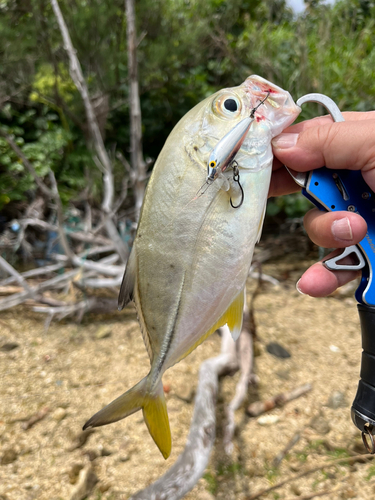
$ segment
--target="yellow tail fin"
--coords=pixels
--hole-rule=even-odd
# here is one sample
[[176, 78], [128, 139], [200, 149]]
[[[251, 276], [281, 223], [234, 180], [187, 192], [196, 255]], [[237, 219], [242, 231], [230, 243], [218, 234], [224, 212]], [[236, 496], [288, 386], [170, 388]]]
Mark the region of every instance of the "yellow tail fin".
[[160, 381], [158, 385], [156, 394], [148, 396], [143, 407], [143, 414], [145, 422], [154, 441], [165, 459], [169, 457], [171, 450], [171, 437], [170, 428], [166, 404], [164, 394], [162, 382]]
[[155, 390], [151, 393], [148, 392], [147, 381], [147, 376], [139, 382], [139, 383], [98, 412], [87, 421], [83, 427], [84, 430], [90, 427], [96, 427], [115, 422], [128, 416], [143, 408], [144, 418], [149, 431], [154, 441], [165, 459], [170, 455], [171, 449], [171, 436], [169, 422], [163, 388], [161, 380], [157, 385]]

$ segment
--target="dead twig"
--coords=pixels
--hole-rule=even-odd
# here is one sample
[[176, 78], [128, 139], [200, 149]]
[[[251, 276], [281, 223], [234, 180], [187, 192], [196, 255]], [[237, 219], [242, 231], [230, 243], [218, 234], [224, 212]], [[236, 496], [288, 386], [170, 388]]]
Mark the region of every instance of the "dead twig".
[[280, 482], [276, 484], [271, 487], [264, 489], [252, 495], [247, 497], [246, 500], [255, 500], [266, 494], [279, 488], [287, 484], [306, 476], [343, 462], [347, 462], [351, 465], [357, 462], [364, 462], [369, 461], [375, 458], [375, 455], [369, 454], [365, 454], [352, 457], [345, 457], [332, 460], [315, 467], [306, 470], [293, 476], [291, 476]]
[[317, 492], [302, 496], [299, 496], [287, 499], [285, 500], [310, 500], [314, 498], [335, 494], [345, 490], [346, 487], [341, 487], [332, 489], [328, 490], [325, 490]]
[[298, 431], [287, 444], [282, 451], [278, 453], [278, 454], [274, 459], [272, 463], [273, 467], [277, 468], [281, 465], [280, 464], [285, 457], [290, 451], [299, 441], [301, 437], [301, 435]]
[[258, 401], [250, 405], [247, 409], [247, 414], [252, 417], [256, 417], [260, 415], [277, 407], [283, 406], [288, 402], [292, 400], [296, 399], [310, 391], [312, 388], [312, 384], [306, 384], [296, 388], [289, 392], [279, 394], [268, 400], [264, 401]]
[[47, 407], [45, 407], [30, 417], [22, 424], [22, 428], [23, 430], [27, 430], [34, 426], [37, 423], [45, 418], [51, 410]]

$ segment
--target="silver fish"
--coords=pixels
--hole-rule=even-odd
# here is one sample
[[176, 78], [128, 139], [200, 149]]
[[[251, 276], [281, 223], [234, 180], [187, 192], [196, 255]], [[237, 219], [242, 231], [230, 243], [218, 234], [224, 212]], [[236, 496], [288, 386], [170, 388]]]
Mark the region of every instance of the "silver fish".
[[[245, 285], [255, 245], [261, 234], [271, 173], [272, 161], [271, 139], [294, 121], [301, 110], [293, 101], [289, 93], [258, 76], [251, 76], [240, 86], [222, 90], [202, 101], [183, 117], [170, 134], [157, 160], [148, 185], [135, 240], [122, 283], [119, 299], [119, 309], [134, 299], [145, 344], [150, 358], [151, 368], [149, 374], [132, 388], [90, 418], [83, 428], [100, 426], [119, 420], [141, 409], [149, 432], [165, 459], [169, 456], [171, 449], [171, 435], [162, 382], [163, 372], [184, 358], [220, 326], [227, 323], [235, 340], [241, 332]], [[257, 109], [248, 132], [236, 156], [244, 194], [244, 203], [235, 211], [230, 204], [230, 199], [237, 200], [240, 194], [230, 172], [226, 171], [200, 196], [195, 195], [207, 176], [207, 164], [210, 154], [220, 140], [242, 120], [266, 97], [269, 94], [263, 105]]]

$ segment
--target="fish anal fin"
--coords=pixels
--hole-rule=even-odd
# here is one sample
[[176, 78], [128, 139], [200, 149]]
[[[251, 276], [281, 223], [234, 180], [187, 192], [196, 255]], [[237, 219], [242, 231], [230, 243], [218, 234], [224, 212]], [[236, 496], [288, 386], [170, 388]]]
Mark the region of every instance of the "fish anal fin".
[[131, 301], [134, 299], [134, 290], [135, 286], [137, 269], [136, 268], [137, 265], [136, 250], [134, 245], [133, 248], [129, 256], [121, 286], [119, 295], [118, 300], [118, 309], [121, 310]]
[[167, 459], [171, 452], [171, 435], [169, 421], [162, 383], [161, 380], [158, 384], [156, 393], [155, 393], [147, 398], [143, 407], [143, 414], [145, 422], [152, 437], [155, 443], [158, 447], [164, 458]]
[[232, 335], [233, 340], [236, 341], [241, 333], [243, 320], [243, 313], [245, 296], [245, 292], [243, 289], [238, 295], [227, 310], [225, 314], [225, 322], [230, 330]]
[[178, 359], [177, 363], [183, 359], [187, 356], [202, 343], [213, 333], [219, 328], [227, 324], [231, 332], [233, 340], [237, 340], [242, 330], [243, 312], [245, 293], [243, 289], [236, 297], [225, 312], [215, 324], [201, 337], [199, 339], [194, 345]]

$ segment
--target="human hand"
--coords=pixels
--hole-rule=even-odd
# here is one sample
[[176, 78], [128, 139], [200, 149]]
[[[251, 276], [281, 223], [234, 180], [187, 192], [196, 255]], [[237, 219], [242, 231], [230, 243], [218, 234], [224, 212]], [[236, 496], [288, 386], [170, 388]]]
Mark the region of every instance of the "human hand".
[[[361, 170], [364, 179], [371, 189], [375, 192], [375, 111], [363, 113], [344, 113], [345, 122], [334, 123], [330, 116], [320, 117], [291, 126], [272, 141], [275, 158], [269, 196], [276, 196], [295, 192], [300, 189], [286, 170], [284, 164], [296, 171], [304, 172], [324, 166], [333, 169], [342, 169]], [[322, 212], [315, 208], [309, 211], [304, 218], [304, 224], [309, 235], [313, 242], [322, 247], [343, 248], [360, 242], [365, 236], [367, 229], [366, 223], [360, 215], [350, 212]], [[319, 262], [310, 267], [302, 276], [297, 285], [298, 291], [316, 297], [326, 296], [340, 286], [359, 276], [357, 271], [329, 271]], [[336, 254], [332, 252], [326, 259]]]

